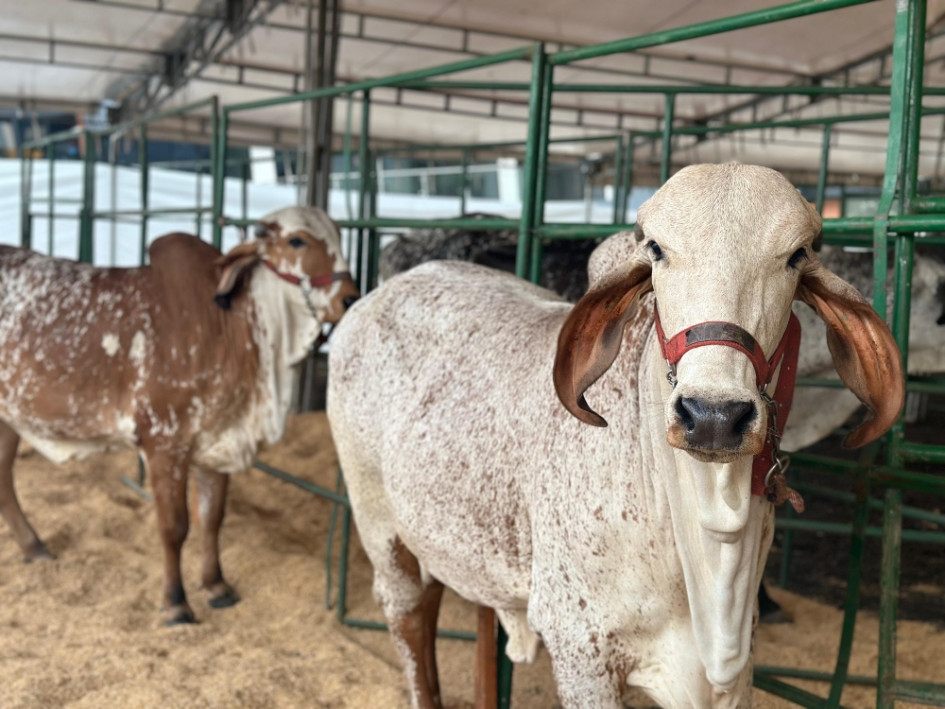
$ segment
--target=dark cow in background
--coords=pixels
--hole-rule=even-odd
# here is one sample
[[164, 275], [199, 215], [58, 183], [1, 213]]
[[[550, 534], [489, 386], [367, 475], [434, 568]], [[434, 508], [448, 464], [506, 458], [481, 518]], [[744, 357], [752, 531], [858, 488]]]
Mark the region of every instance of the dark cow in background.
[[213, 607], [226, 607], [239, 599], [223, 577], [217, 552], [229, 474], [249, 468], [261, 442], [275, 442], [283, 435], [295, 368], [319, 336], [324, 323], [336, 322], [357, 293], [341, 254], [338, 227], [319, 209], [291, 207], [264, 216], [255, 237], [224, 255], [192, 235], [172, 234], [157, 239], [149, 248], [150, 264], [139, 268], [98, 268], [11, 247], [0, 247], [0, 511], [28, 560], [52, 556], [24, 516], [14, 492], [12, 468], [20, 437], [54, 462], [116, 447], [137, 447], [145, 462], [153, 488], [165, 558], [163, 606], [168, 624], [194, 621], [181, 580], [180, 551], [188, 532], [187, 483], [189, 468], [196, 469], [199, 520], [204, 536], [203, 583]]
[[[450, 229], [420, 229], [399, 235], [381, 250], [379, 271], [382, 280], [387, 280], [394, 275], [431, 260], [454, 260], [467, 261], [509, 272], [515, 272], [518, 230]], [[588, 258], [600, 240], [579, 240], [573, 241], [555, 240], [545, 244], [542, 262], [542, 284], [571, 302], [575, 302], [587, 291], [588, 281], [586, 267]], [[468, 218], [497, 218], [497, 215], [476, 213], [463, 215]]]

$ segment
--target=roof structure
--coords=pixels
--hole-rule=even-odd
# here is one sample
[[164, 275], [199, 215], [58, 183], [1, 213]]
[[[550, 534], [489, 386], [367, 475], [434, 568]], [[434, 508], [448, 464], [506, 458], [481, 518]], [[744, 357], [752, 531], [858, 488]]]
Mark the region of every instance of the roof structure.
[[[123, 107], [124, 113], [174, 107], [217, 94], [224, 105], [298, 92], [304, 87], [307, 0], [46, 0], [42, 3], [0, 0], [0, 105], [73, 110], [92, 114], [103, 104]], [[339, 27], [338, 79], [343, 82], [390, 75], [544, 41], [551, 52], [669, 29], [780, 4], [784, 0], [672, 0], [620, 3], [609, 0], [549, 0], [539, 4], [516, 0], [344, 0]], [[555, 70], [555, 84], [673, 85], [681, 88], [731, 84], [755, 87], [818, 86], [887, 86], [890, 74], [894, 3], [883, 0], [827, 13], [565, 65]], [[372, 94], [372, 137], [388, 141], [462, 143], [523, 139], [528, 115], [527, 91], [377, 89]], [[748, 93], [739, 96], [679, 93], [675, 107], [676, 126], [885, 112], [889, 97], [880, 94], [826, 98]], [[608, 135], [618, 131], [659, 129], [664, 111], [662, 95], [555, 91], [552, 137]], [[675, 152], [680, 161], [740, 159], [789, 169], [816, 166], [823, 133], [821, 127], [759, 130], [704, 139], [679, 139]], [[873, 175], [883, 172], [887, 123], [882, 119], [837, 125], [831, 135], [831, 172]], [[295, 103], [246, 113], [233, 128], [234, 139], [247, 143], [297, 145], [302, 106]], [[945, 0], [929, 0], [926, 86], [945, 87]], [[943, 116], [926, 117], [922, 126], [921, 161], [923, 174], [937, 174], [941, 167]], [[483, 81], [528, 82], [530, 64], [519, 62], [465, 72], [455, 78]], [[163, 127], [167, 134], [197, 140], [209, 127], [197, 115], [176, 119]], [[335, 106], [335, 131], [349, 119], [345, 100]], [[945, 96], [927, 96], [925, 106], [945, 106]], [[583, 147], [559, 143], [557, 151], [583, 151]]]

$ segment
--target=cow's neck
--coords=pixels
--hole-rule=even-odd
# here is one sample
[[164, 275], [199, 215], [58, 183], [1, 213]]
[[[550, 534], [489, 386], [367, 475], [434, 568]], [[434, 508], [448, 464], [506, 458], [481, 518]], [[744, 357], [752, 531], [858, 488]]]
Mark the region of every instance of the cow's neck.
[[259, 404], [262, 410], [265, 441], [274, 442], [282, 436], [294, 386], [296, 366], [305, 357], [320, 331], [320, 324], [306, 307], [300, 289], [282, 280], [266, 269], [256, 268], [249, 284], [254, 312], [253, 333], [259, 348], [260, 367], [259, 372]]
[[[767, 501], [750, 495], [751, 456], [729, 464], [700, 463], [684, 452], [668, 445], [664, 425], [647, 427], [659, 477], [653, 484], [664, 486], [670, 510], [677, 551], [684, 575], [695, 639], [709, 681], [719, 689], [731, 690], [747, 681], [751, 644], [752, 623], [758, 587], [773, 533], [773, 507]], [[666, 367], [655, 338], [651, 337], [644, 353], [641, 383], [644, 400], [664, 402], [672, 392], [665, 378]], [[728, 530], [725, 535], [710, 530]]]

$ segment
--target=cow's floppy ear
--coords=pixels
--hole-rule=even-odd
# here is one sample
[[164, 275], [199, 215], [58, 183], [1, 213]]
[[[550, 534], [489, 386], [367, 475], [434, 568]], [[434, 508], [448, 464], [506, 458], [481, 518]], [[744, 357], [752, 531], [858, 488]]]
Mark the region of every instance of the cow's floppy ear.
[[652, 289], [649, 262], [634, 264], [629, 273], [591, 290], [579, 300], [568, 316], [559, 334], [554, 369], [554, 384], [558, 396], [566, 408], [581, 421], [596, 426], [607, 426], [607, 421], [589, 407], [584, 397], [585, 392], [612, 364], [620, 350], [624, 327], [635, 311], [635, 306], [641, 295]]
[[250, 267], [260, 260], [258, 241], [250, 240], [235, 247], [215, 262], [222, 270], [214, 298], [215, 302], [224, 310], [229, 309], [231, 300], [239, 284], [241, 275]]
[[905, 385], [900, 352], [890, 330], [864, 297], [853, 287], [829, 271], [816, 259], [803, 274], [795, 297], [811, 306], [825, 322], [827, 329], [827, 341], [837, 370], [846, 386], [868, 407], [870, 414], [866, 421], [848, 435], [844, 442], [845, 447], [859, 447], [879, 437], [893, 425], [903, 407], [905, 395]]

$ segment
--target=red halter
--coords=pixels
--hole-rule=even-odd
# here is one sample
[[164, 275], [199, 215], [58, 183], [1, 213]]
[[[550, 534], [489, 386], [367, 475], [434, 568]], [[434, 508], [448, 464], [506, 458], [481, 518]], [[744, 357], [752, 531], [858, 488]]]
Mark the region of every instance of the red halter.
[[[771, 502], [779, 503], [787, 499], [799, 511], [803, 511], [803, 502], [798, 494], [786, 486], [783, 475], [786, 464], [780, 456], [778, 443], [782, 435], [792, 405], [801, 333], [800, 323], [792, 312], [783, 336], [770, 359], [765, 359], [763, 350], [752, 335], [734, 323], [713, 321], [700, 323], [685, 329], [670, 338], [665, 337], [657, 309], [655, 316], [655, 325], [662, 353], [670, 368], [669, 380], [675, 386], [675, 366], [687, 351], [703, 346], [714, 345], [728, 346], [744, 353], [751, 361], [756, 374], [756, 384], [769, 409], [768, 433], [763, 450], [753, 458], [751, 491], [753, 495], [767, 497]], [[773, 399], [765, 392], [780, 364], [780, 374]]]
[[284, 280], [295, 285], [303, 286], [306, 285], [310, 288], [322, 287], [343, 279], [350, 279], [351, 275], [349, 271], [334, 272], [315, 277], [309, 277], [305, 278], [281, 271], [272, 263], [267, 260], [261, 261], [274, 273]]

